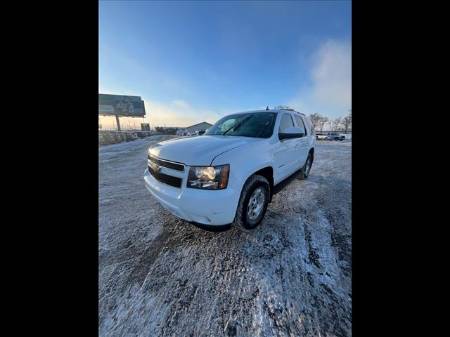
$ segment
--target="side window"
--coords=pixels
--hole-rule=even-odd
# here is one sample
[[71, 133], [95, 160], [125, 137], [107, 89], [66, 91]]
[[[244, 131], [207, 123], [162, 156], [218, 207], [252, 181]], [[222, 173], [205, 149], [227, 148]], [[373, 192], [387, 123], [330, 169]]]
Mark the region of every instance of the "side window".
[[297, 115], [295, 115], [295, 118], [297, 123], [297, 127], [301, 129], [305, 136], [306, 134], [307, 136], [307, 132], [305, 126], [305, 125], [301, 117]]
[[282, 117], [280, 122], [279, 133], [283, 133], [286, 129], [290, 127], [294, 127], [294, 124], [291, 115], [288, 113], [284, 113], [282, 116]]

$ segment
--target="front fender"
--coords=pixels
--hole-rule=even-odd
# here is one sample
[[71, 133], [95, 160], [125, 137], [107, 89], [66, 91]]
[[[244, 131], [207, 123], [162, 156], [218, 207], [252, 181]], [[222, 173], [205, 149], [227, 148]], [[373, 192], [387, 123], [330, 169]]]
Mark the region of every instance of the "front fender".
[[240, 193], [235, 193], [234, 198], [229, 202], [233, 202], [234, 206], [237, 207], [242, 189], [248, 178], [256, 172], [267, 167], [272, 167], [273, 160], [269, 150], [268, 152], [269, 144], [263, 143], [249, 144], [248, 146], [240, 147], [224, 153], [218, 156], [213, 160], [212, 165], [219, 165], [230, 164], [230, 172], [228, 186], [229, 187]]

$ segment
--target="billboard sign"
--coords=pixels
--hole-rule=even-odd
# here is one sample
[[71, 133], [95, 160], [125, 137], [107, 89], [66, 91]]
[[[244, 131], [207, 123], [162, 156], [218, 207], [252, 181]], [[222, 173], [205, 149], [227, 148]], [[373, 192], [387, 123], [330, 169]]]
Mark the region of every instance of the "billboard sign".
[[99, 94], [99, 115], [113, 115], [133, 117], [144, 117], [145, 113], [145, 108], [144, 101], [138, 96], [113, 95], [107, 94]]

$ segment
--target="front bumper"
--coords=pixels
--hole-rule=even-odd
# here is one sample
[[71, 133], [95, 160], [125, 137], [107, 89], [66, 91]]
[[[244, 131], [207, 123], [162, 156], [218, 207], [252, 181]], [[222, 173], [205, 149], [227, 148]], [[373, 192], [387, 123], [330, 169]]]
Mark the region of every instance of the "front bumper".
[[183, 179], [181, 188], [173, 187], [158, 181], [146, 169], [144, 175], [145, 186], [160, 203], [165, 208], [174, 215], [189, 222], [194, 222], [205, 225], [216, 226], [228, 225], [233, 222], [235, 216], [237, 204], [236, 197], [236, 191], [229, 187], [223, 190], [205, 190], [186, 188], [186, 176]]

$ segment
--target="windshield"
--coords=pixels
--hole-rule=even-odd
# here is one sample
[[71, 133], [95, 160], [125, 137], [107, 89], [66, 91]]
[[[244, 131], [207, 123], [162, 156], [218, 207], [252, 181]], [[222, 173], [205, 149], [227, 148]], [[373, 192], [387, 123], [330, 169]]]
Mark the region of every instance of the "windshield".
[[205, 132], [205, 135], [241, 136], [247, 137], [266, 138], [272, 137], [276, 114], [272, 112], [259, 112], [257, 113], [244, 113], [227, 116], [221, 119]]

